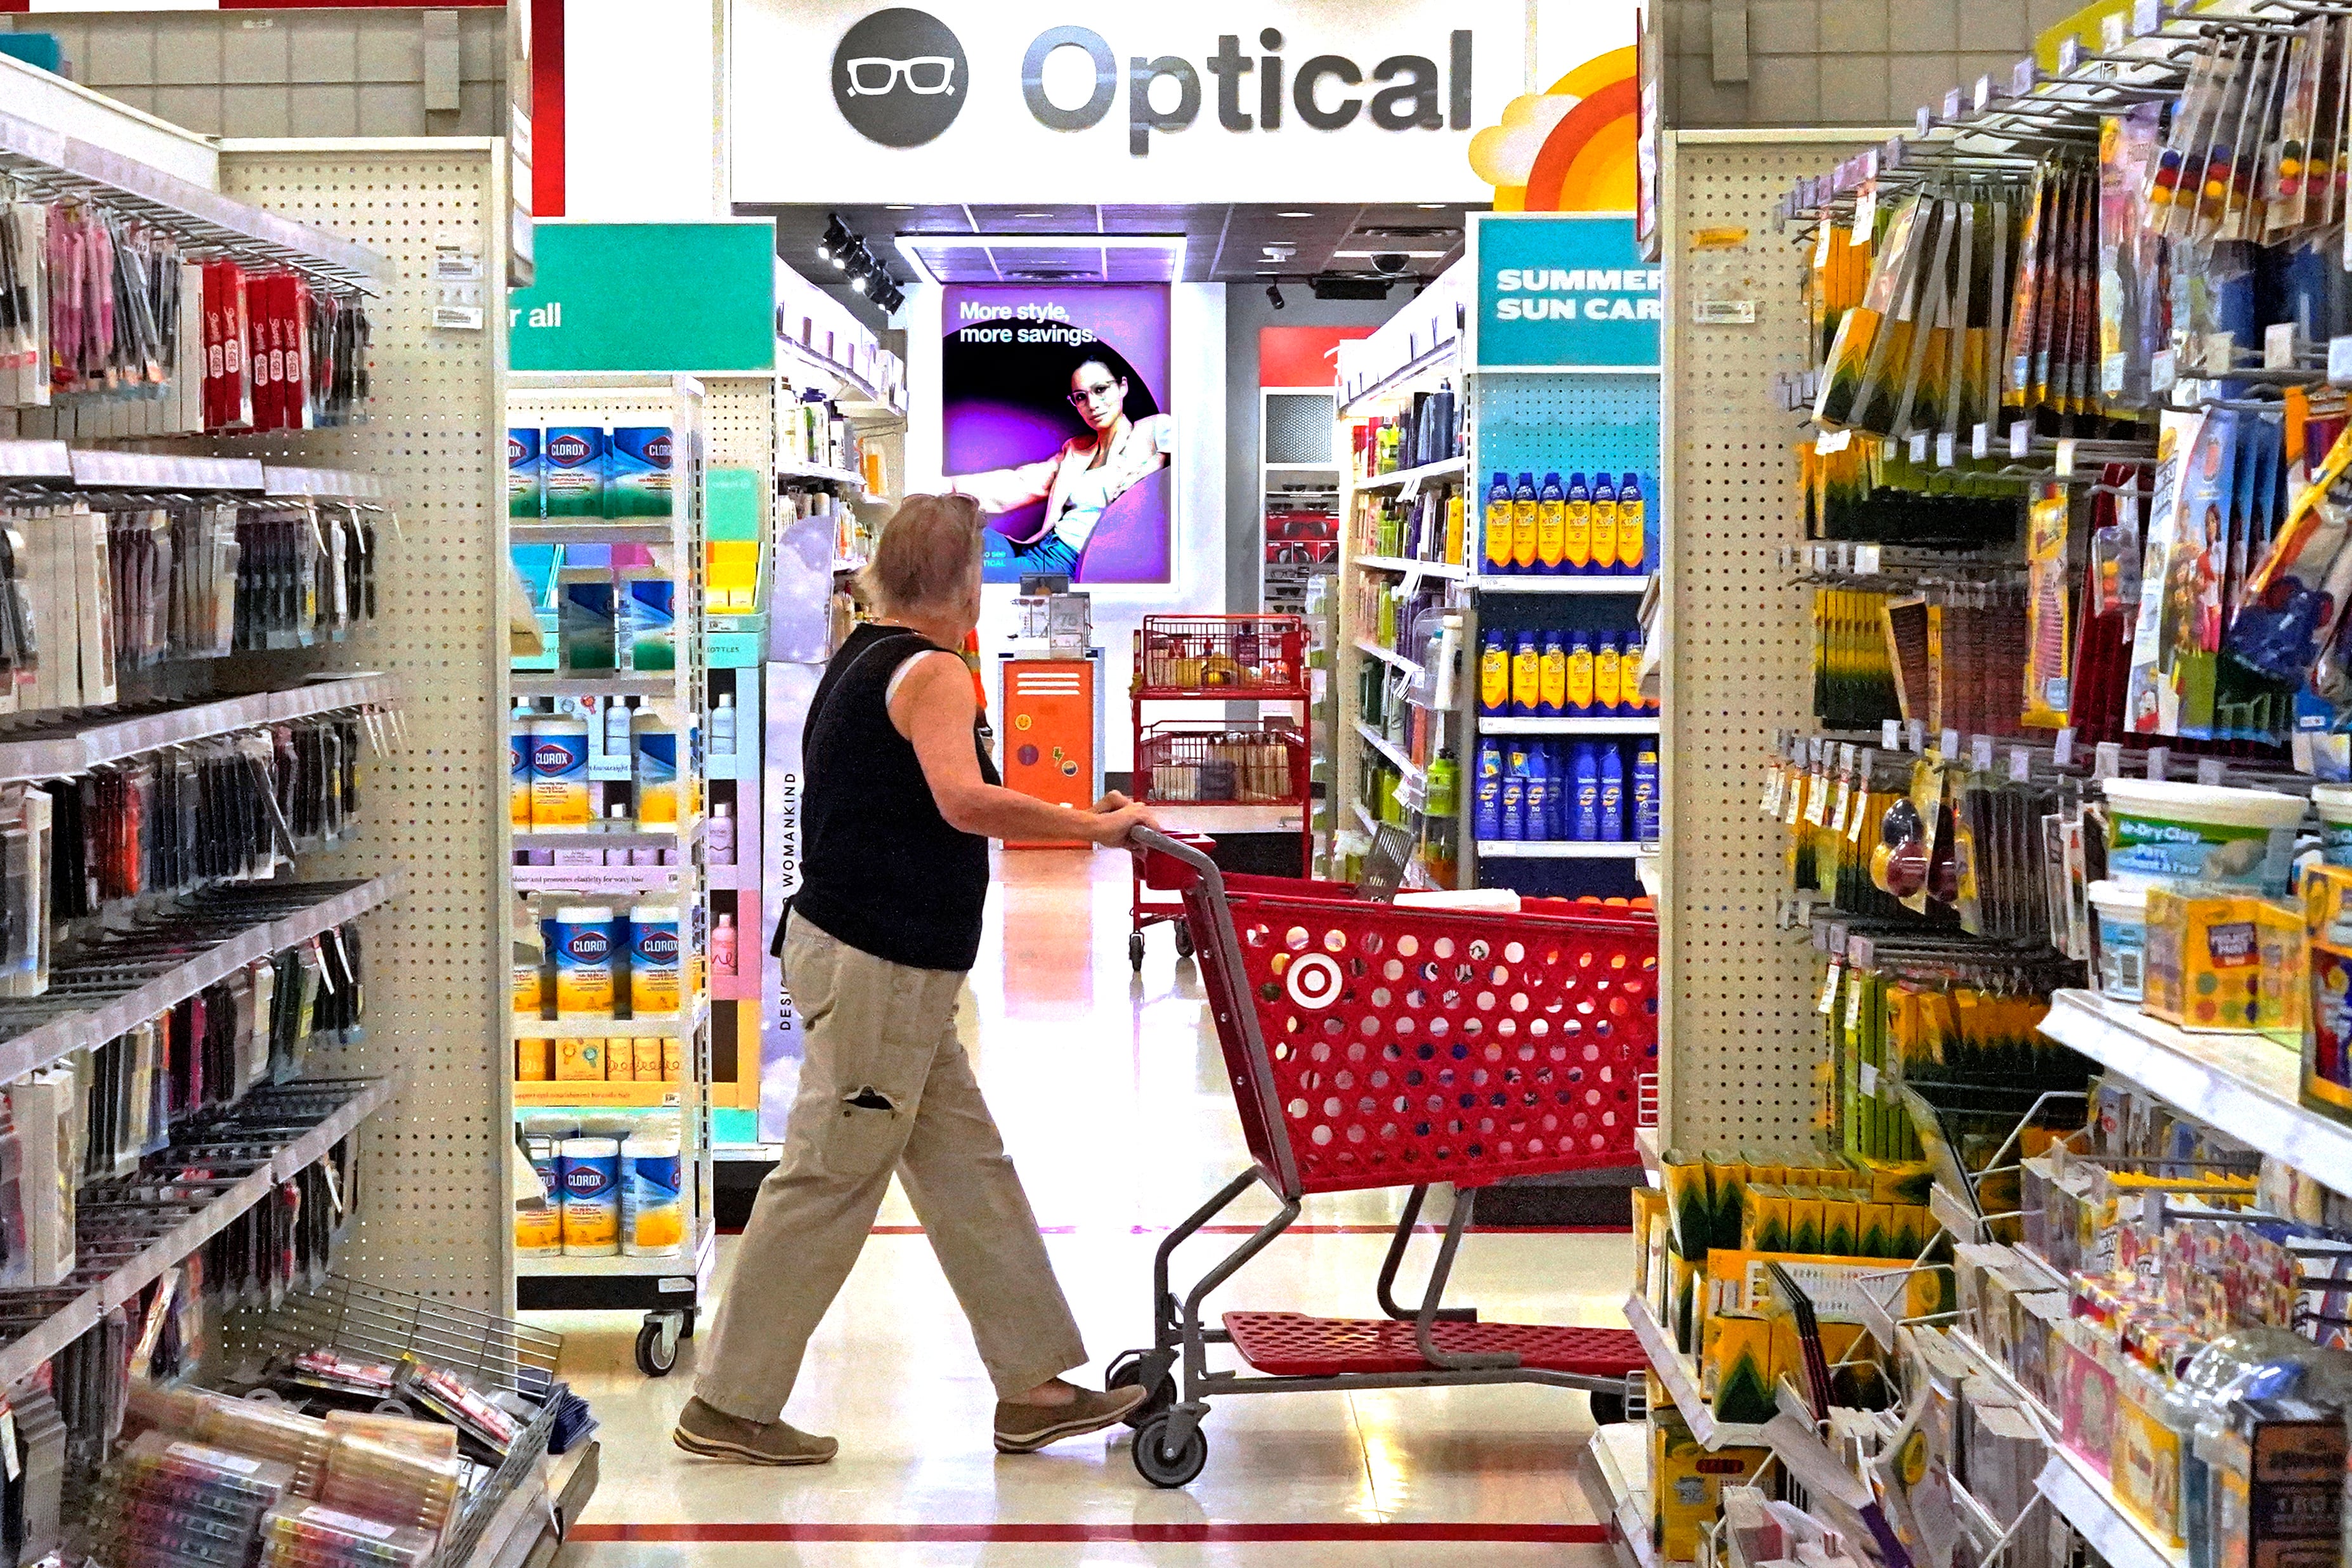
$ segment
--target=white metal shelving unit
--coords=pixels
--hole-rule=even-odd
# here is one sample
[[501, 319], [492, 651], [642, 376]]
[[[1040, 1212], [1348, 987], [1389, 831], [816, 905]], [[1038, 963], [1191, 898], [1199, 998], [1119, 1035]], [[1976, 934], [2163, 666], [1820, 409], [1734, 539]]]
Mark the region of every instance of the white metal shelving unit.
[[[604, 703], [629, 694], [646, 698], [677, 736], [677, 822], [624, 832], [501, 830], [511, 896], [503, 902], [508, 921], [520, 918], [517, 902], [534, 898], [549, 908], [566, 893], [593, 902], [656, 899], [678, 910], [684, 1008], [658, 1018], [584, 1021], [593, 1026], [566, 1029], [567, 1021], [508, 1016], [504, 1108], [507, 1119], [576, 1106], [584, 1112], [637, 1110], [675, 1115], [684, 1173], [680, 1199], [687, 1219], [680, 1252], [662, 1257], [582, 1256], [517, 1260], [516, 1292], [520, 1306], [644, 1310], [647, 1317], [636, 1348], [640, 1369], [653, 1376], [667, 1373], [700, 1304], [708, 1270], [702, 1264], [714, 1232], [709, 1088], [711, 1064], [703, 853], [706, 823], [699, 755], [707, 694], [704, 609], [706, 471], [705, 388], [694, 376], [514, 373], [507, 399], [513, 415], [541, 422], [666, 423], [671, 430], [671, 510], [654, 546], [656, 566], [667, 565], [674, 583], [672, 668], [636, 675], [609, 670], [508, 675], [500, 712], [511, 712], [516, 697], [594, 698], [600, 705], [583, 716], [591, 726], [604, 723]], [[565, 1037], [615, 1037], [625, 1023], [631, 1037], [677, 1037], [685, 1044], [684, 1077], [656, 1084], [629, 1079], [584, 1084], [568, 1100], [563, 1082], [519, 1078], [516, 1049]], [[678, 864], [639, 868], [513, 868], [516, 851], [584, 847], [676, 850]], [[528, 523], [532, 542], [592, 545], [617, 543], [606, 520], [584, 516]], [[618, 526], [642, 536], [647, 523], [633, 520]]]

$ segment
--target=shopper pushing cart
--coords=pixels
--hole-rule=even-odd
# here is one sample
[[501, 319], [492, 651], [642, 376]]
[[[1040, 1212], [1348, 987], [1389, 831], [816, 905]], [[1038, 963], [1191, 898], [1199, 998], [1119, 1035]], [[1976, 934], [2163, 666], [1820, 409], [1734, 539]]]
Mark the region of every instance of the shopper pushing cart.
[[[1627, 1376], [1645, 1364], [1631, 1330], [1478, 1322], [1475, 1310], [1443, 1306], [1444, 1288], [1480, 1188], [1507, 1177], [1633, 1164], [1633, 1135], [1656, 1063], [1656, 924], [1649, 914], [1533, 901], [1521, 910], [1405, 908], [1338, 884], [1223, 875], [1203, 850], [1144, 826], [1130, 837], [1153, 887], [1180, 892], [1253, 1164], [1181, 1224], [1157, 1249], [1151, 1291], [1154, 1342], [1115, 1362], [1110, 1384], [1150, 1391], [1134, 1417], [1133, 1461], [1142, 1477], [1162, 1488], [1188, 1484], [1207, 1461], [1203, 1420], [1213, 1398], [1230, 1394], [1529, 1382], [1588, 1391], [1597, 1421], [1622, 1419]], [[1382, 1319], [1328, 1319], [1278, 1311], [1226, 1311], [1215, 1327], [1203, 1321], [1203, 1302], [1297, 1220], [1307, 1194], [1385, 1187], [1411, 1189], [1375, 1289]], [[1174, 1252], [1253, 1187], [1264, 1185], [1281, 1210], [1179, 1295], [1171, 1283]], [[1430, 1185], [1452, 1184], [1454, 1204], [1419, 1304], [1400, 1307], [1392, 1291]], [[1259, 1375], [1211, 1368], [1210, 1347], [1228, 1347]]]

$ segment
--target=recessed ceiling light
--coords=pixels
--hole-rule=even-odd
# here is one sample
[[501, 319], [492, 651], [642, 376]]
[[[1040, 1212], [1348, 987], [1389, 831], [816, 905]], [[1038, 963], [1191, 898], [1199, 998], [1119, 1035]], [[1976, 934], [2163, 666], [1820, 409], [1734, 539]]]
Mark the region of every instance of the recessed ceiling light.
[[1048, 212], [1026, 212], [1014, 215], [1022, 220], [1042, 220], [1050, 219], [1054, 215]]
[[905, 204], [886, 204], [885, 210], [892, 211], [910, 211], [915, 209], [912, 205]]
[[1446, 209], [1446, 204], [1430, 203], [1428, 204], [1415, 204], [1420, 210], [1438, 211]]
[[1276, 216], [1287, 219], [1301, 219], [1311, 218], [1317, 216], [1313, 211], [1278, 211]]

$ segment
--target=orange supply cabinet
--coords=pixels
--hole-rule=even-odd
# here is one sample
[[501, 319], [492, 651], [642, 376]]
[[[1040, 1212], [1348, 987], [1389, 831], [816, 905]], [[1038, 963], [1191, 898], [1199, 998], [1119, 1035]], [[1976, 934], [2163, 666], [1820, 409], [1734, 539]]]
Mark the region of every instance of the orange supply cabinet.
[[[1045, 801], [1087, 810], [1100, 795], [1102, 714], [1099, 659], [1041, 659], [1007, 657], [1000, 660], [1001, 683], [999, 763], [1006, 786]], [[1007, 848], [1085, 847], [1084, 841], [1006, 842]]]

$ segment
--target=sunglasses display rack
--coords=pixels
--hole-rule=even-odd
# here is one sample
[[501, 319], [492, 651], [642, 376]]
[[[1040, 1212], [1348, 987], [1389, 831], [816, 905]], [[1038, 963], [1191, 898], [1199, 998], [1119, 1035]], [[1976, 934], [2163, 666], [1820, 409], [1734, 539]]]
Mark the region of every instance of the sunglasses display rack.
[[[1668, 346], [1667, 501], [1706, 526], [1673, 542], [1662, 584], [1676, 644], [1668, 696], [1668, 907], [1666, 1116], [1635, 1211], [1649, 1258], [1629, 1304], [1654, 1363], [1646, 1388], [1666, 1442], [1595, 1441], [1595, 1500], [1625, 1521], [1626, 1556], [1777, 1557], [1794, 1540], [1890, 1562], [1979, 1561], [2147, 1568], [2297, 1549], [2337, 1556], [2339, 1474], [2255, 1520], [2203, 1511], [2303, 1414], [2339, 1458], [2348, 1360], [2337, 1257], [2352, 1241], [2345, 1121], [2296, 1079], [2332, 1026], [2302, 964], [2332, 963], [2333, 927], [2284, 901], [2286, 846], [2343, 766], [2333, 579], [2344, 411], [2327, 350], [2352, 341], [2341, 298], [2352, 28], [2324, 6], [2135, 5], [1923, 110], [1912, 132], [1874, 145], [1837, 131], [1668, 135], [1662, 149], [1663, 264], [1697, 319]], [[2226, 862], [2132, 858], [2165, 836], [2134, 792], [2277, 814], [2281, 871], [2231, 889]], [[1930, 1222], [1901, 1262], [1807, 1228], [1829, 1163], [1886, 1187]], [[2209, 967], [2224, 896], [2269, 932], [2237, 991]], [[1684, 1519], [1685, 1447], [1735, 1479]], [[2296, 898], [2323, 911], [2345, 873], [2313, 864]]]
[[[506, 675], [515, 794], [503, 832], [509, 949], [514, 955], [505, 1113], [543, 1185], [545, 1204], [516, 1219], [515, 1296], [520, 1307], [643, 1312], [636, 1360], [647, 1376], [667, 1374], [701, 1306], [714, 1260], [710, 1116], [714, 1000], [757, 997], [758, 966], [743, 963], [740, 932], [761, 931], [757, 877], [716, 889], [719, 857], [730, 871], [747, 854], [740, 824], [758, 821], [757, 795], [739, 775], [739, 698], [757, 698], [737, 669], [712, 669], [709, 612], [707, 392], [696, 377], [516, 374], [508, 391], [509, 426], [562, 433], [604, 428], [667, 431], [667, 515], [616, 523], [605, 515], [557, 517], [553, 470], [542, 516], [507, 527], [519, 582], [556, 600], [554, 636]], [[659, 1219], [627, 1229], [619, 1210], [624, 1154], [650, 1142], [667, 1151], [664, 1178], [675, 1194]], [[727, 750], [724, 777], [705, 762], [716, 742]]]

